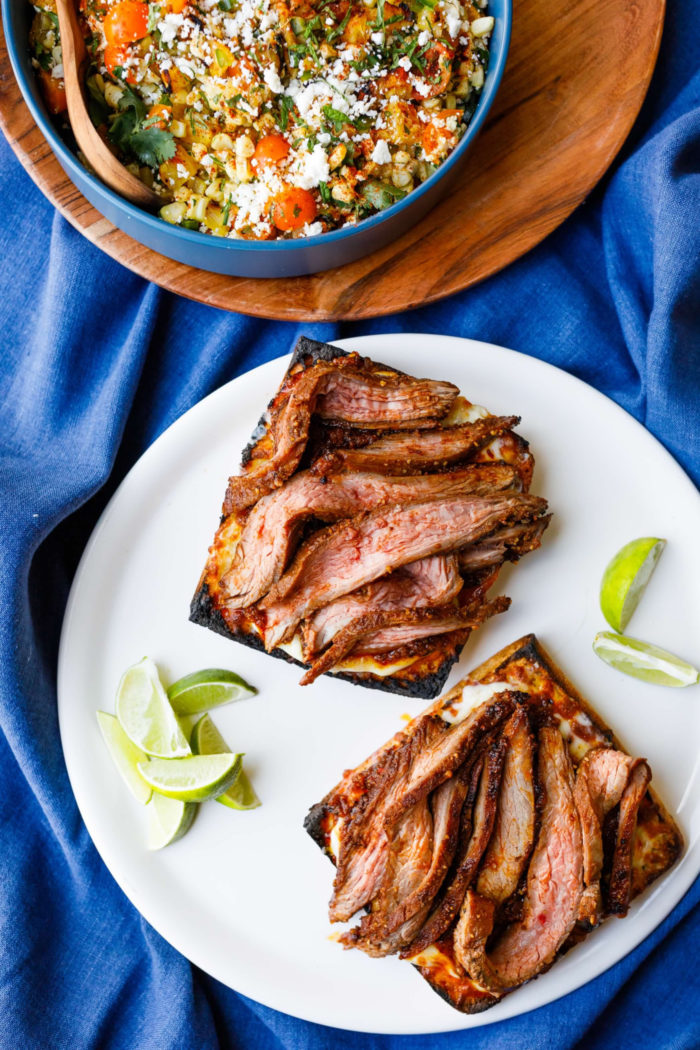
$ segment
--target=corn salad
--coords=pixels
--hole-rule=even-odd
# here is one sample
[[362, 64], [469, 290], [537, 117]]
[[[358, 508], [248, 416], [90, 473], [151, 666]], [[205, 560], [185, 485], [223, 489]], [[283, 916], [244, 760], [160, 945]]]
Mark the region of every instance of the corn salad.
[[[90, 114], [101, 135], [128, 167], [163, 198], [162, 219], [217, 236], [260, 240], [310, 236], [355, 223], [401, 199], [435, 170], [457, 145], [474, 111], [484, 80], [494, 19], [484, 12], [486, 0], [285, 0], [165, 0], [151, 4], [136, 0], [81, 0], [80, 9], [90, 60], [87, 82]], [[33, 19], [30, 43], [48, 108], [57, 115], [66, 110], [60, 43], [53, 0], [43, 0]]]

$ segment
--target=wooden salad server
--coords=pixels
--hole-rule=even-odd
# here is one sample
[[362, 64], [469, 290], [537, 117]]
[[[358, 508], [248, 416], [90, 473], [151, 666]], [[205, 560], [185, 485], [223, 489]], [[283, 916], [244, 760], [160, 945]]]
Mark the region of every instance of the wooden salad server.
[[73, 0], [56, 0], [56, 4], [61, 42], [64, 77], [68, 115], [77, 144], [95, 173], [111, 189], [135, 205], [153, 211], [158, 209], [164, 203], [159, 196], [126, 169], [122, 163], [114, 156], [100, 137], [91, 120], [87, 109], [83, 74], [87, 58], [87, 52]]

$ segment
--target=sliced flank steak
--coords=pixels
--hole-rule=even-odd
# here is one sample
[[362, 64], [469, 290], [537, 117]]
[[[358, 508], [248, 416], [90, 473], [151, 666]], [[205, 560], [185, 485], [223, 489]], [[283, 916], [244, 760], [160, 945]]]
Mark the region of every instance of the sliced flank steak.
[[291, 566], [259, 605], [266, 613], [264, 640], [267, 651], [293, 635], [299, 622], [325, 604], [409, 563], [434, 554], [451, 552], [479, 539], [499, 526], [534, 520], [544, 513], [547, 501], [529, 495], [511, 494], [486, 498], [460, 496], [377, 510], [320, 530], [300, 548]]
[[519, 422], [520, 417], [514, 416], [502, 417], [488, 416], [472, 422], [412, 432], [388, 434], [361, 448], [340, 449], [320, 456], [312, 465], [312, 470], [320, 476], [340, 471], [367, 471], [391, 474], [418, 474], [424, 471], [435, 472], [467, 459], [497, 436], [509, 430]]
[[471, 796], [475, 800], [472, 807], [465, 806], [460, 844], [453, 868], [449, 873], [435, 907], [422, 928], [404, 954], [408, 957], [414, 956], [439, 940], [458, 915], [468, 888], [474, 880], [478, 868], [492, 835], [496, 818], [499, 791], [506, 754], [506, 742], [502, 736], [490, 744], [480, 764], [480, 776], [477, 793], [473, 784]]
[[534, 843], [536, 819], [535, 778], [535, 746], [526, 708], [518, 708], [504, 729], [507, 750], [500, 789], [496, 820], [492, 836], [482, 861], [476, 887], [478, 893], [498, 903], [503, 903], [515, 893], [530, 856]]
[[448, 474], [426, 475], [415, 478], [356, 472], [321, 478], [307, 471], [299, 472], [284, 485], [265, 496], [253, 507], [245, 523], [230, 570], [221, 578], [221, 590], [228, 606], [244, 609], [259, 600], [282, 575], [298, 539], [301, 526], [310, 519], [326, 522], [334, 522], [386, 504], [393, 505], [463, 494], [486, 496], [513, 487], [514, 470], [504, 465], [487, 464], [459, 469]]
[[329, 648], [315, 660], [300, 681], [301, 686], [310, 684], [321, 674], [336, 666], [349, 653], [367, 654], [393, 651], [419, 640], [459, 630], [475, 630], [489, 617], [506, 611], [512, 602], [507, 596], [500, 596], [491, 602], [463, 608], [451, 605], [428, 608], [379, 610], [357, 619], [338, 632]]
[[319, 361], [293, 378], [290, 393], [272, 414], [269, 428], [275, 451], [260, 467], [230, 479], [224, 503], [224, 514], [250, 506], [285, 481], [296, 469], [306, 446], [313, 414], [351, 426], [398, 429], [410, 427], [432, 426], [448, 413], [458, 392], [454, 385], [446, 382], [420, 379], [395, 373], [380, 373], [363, 368], [358, 358], [351, 356], [330, 361]]
[[574, 799], [574, 775], [566, 746], [558, 729], [545, 727], [539, 732], [538, 773], [545, 799], [538, 839], [529, 865], [522, 919], [506, 928], [488, 952], [486, 945], [492, 931], [496, 904], [471, 890], [467, 892], [454, 935], [454, 947], [456, 958], [474, 980], [493, 993], [503, 993], [534, 977], [551, 962], [570, 934], [576, 922], [584, 888], [581, 826]]

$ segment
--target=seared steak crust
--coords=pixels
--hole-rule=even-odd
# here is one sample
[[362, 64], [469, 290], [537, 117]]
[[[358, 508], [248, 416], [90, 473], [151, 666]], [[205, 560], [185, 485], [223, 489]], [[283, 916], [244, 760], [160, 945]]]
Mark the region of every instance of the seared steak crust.
[[312, 470], [321, 476], [340, 471], [368, 471], [392, 474], [418, 474], [425, 470], [433, 471], [447, 468], [468, 458], [498, 435], [508, 431], [520, 421], [518, 416], [498, 417], [489, 416], [472, 422], [429, 430], [386, 435], [361, 448], [346, 449], [324, 454], [312, 464]]

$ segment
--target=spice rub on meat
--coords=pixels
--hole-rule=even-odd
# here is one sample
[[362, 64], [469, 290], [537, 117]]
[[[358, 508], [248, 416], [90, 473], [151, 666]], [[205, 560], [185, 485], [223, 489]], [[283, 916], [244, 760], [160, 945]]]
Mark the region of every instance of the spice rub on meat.
[[493, 416], [468, 401], [449, 380], [414, 377], [355, 354], [302, 338], [282, 383], [244, 453], [242, 471], [229, 479], [221, 520], [191, 607], [192, 620], [255, 648], [298, 662], [306, 668], [300, 684], [308, 684], [327, 672], [359, 684], [424, 697], [436, 696], [471, 632], [491, 616], [509, 608], [506, 596], [489, 596], [504, 562], [513, 562], [539, 547], [550, 519], [545, 500], [528, 493], [534, 461], [525, 441], [512, 431], [518, 416]]
[[338, 785], [310, 811], [304, 826], [337, 866], [329, 916], [332, 922], [360, 919], [338, 938], [342, 945], [378, 957], [395, 954], [411, 962], [434, 989], [460, 1011], [479, 1012], [544, 972], [606, 917], [625, 915], [631, 900], [674, 864], [682, 849], [682, 836], [650, 786], [651, 770], [647, 759], [630, 757], [531, 635], [502, 650], [431, 706], [357, 768], [346, 772]]

